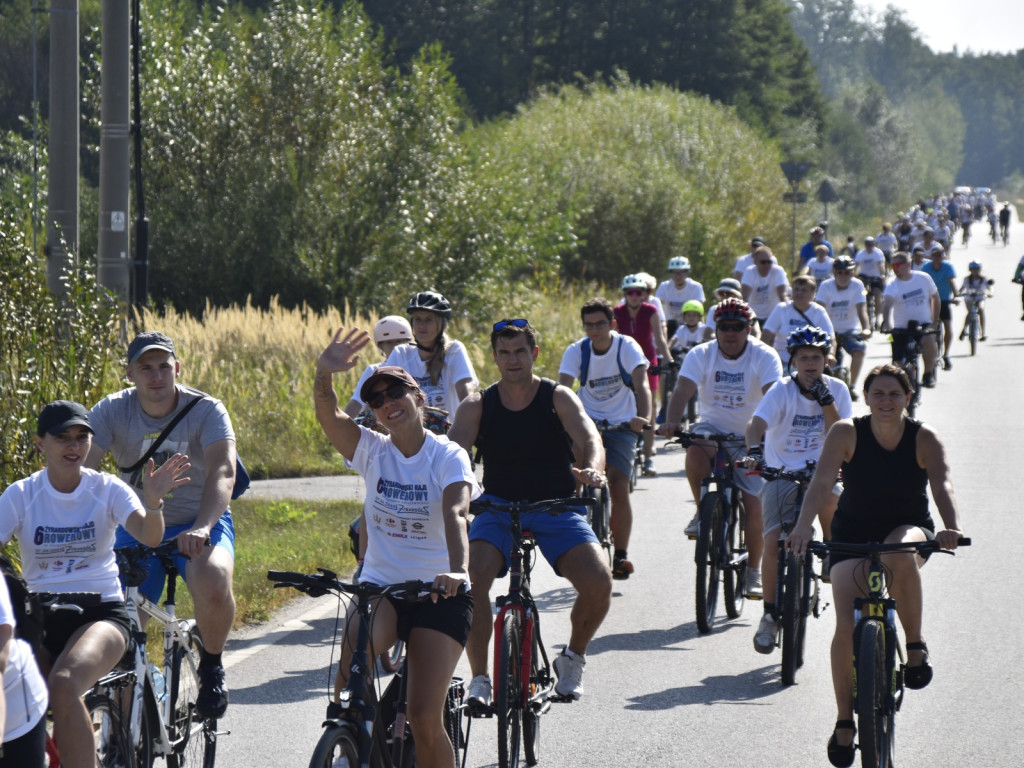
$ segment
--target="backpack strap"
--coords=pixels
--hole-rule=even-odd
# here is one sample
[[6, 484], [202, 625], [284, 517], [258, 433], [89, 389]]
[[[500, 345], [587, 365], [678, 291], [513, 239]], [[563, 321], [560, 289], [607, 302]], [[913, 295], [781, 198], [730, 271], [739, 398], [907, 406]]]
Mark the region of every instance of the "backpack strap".
[[618, 342], [616, 359], [620, 374], [624, 385], [631, 390], [633, 389], [633, 384], [631, 374], [626, 371], [621, 361], [621, 353], [623, 341], [623, 337], [620, 333], [618, 337]]
[[582, 341], [581, 348], [581, 364], [579, 380], [580, 380], [580, 389], [585, 388], [587, 380], [592, 349], [592, 345], [589, 336]]

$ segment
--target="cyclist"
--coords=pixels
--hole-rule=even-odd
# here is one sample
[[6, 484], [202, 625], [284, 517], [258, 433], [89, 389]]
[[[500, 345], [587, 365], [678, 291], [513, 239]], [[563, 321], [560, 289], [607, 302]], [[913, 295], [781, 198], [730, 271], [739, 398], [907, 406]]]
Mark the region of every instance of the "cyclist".
[[926, 257], [927, 253], [926, 249], [923, 245], [919, 244], [914, 246], [911, 252], [911, 265], [913, 271], [921, 271], [925, 266], [928, 263]]
[[[224, 404], [200, 391], [177, 383], [182, 367], [173, 341], [163, 333], [148, 330], [137, 335], [127, 349], [126, 378], [135, 385], [101, 399], [89, 413], [95, 434], [85, 467], [96, 469], [108, 450], [122, 470], [122, 478], [141, 495], [144, 488], [139, 471], [130, 471], [149, 452], [158, 464], [176, 452], [191, 456], [191, 482], [175, 492], [167, 501], [165, 539], [174, 538], [182, 556], [177, 563], [195, 604], [195, 616], [202, 639], [199, 672], [201, 687], [197, 697], [197, 708], [204, 717], [220, 718], [229, 706], [222, 652], [233, 623], [235, 608], [233, 592], [234, 554], [234, 527], [229, 505], [234, 487], [237, 462], [235, 434]], [[143, 566], [148, 576], [139, 591], [154, 602], [159, 600], [167, 574], [157, 558], [152, 556]], [[138, 544], [127, 530], [119, 530], [115, 546], [124, 547]], [[181, 421], [166, 435], [165, 430], [182, 413]]]
[[670, 348], [673, 352], [687, 350], [705, 341], [705, 335], [707, 327], [703, 321], [704, 317], [704, 308], [702, 303], [694, 299], [685, 303], [682, 309], [683, 322], [677, 329], [669, 344]]
[[705, 301], [705, 297], [702, 285], [689, 277], [691, 267], [689, 259], [685, 257], [680, 256], [669, 259], [668, 268], [671, 278], [659, 284], [655, 295], [662, 301], [665, 310], [668, 336], [672, 336], [681, 319], [681, 308], [686, 301], [691, 300]]
[[921, 270], [934, 280], [937, 290], [940, 303], [939, 318], [942, 324], [943, 332], [943, 344], [942, 357], [944, 370], [950, 370], [952, 366], [949, 354], [953, 337], [951, 304], [956, 303], [956, 272], [951, 262], [945, 259], [945, 253], [942, 247], [936, 243], [930, 252], [930, 262], [924, 265]]
[[806, 274], [810, 275], [818, 284], [832, 275], [832, 265], [834, 260], [829, 254], [828, 249], [825, 245], [820, 245], [815, 247], [815, 258], [808, 262], [806, 266]]
[[[407, 646], [408, 716], [416, 746], [417, 764], [426, 768], [449, 768], [456, 764], [454, 748], [444, 728], [443, 711], [452, 676], [467, 639], [474, 609], [472, 597], [459, 591], [469, 588], [467, 522], [470, 501], [480, 493], [466, 452], [453, 442], [424, 428], [421, 410], [427, 398], [412, 375], [397, 366], [383, 365], [365, 381], [359, 394], [389, 431], [387, 436], [357, 425], [339, 407], [332, 374], [356, 367], [358, 353], [370, 342], [366, 331], [339, 329], [316, 363], [314, 399], [317, 418], [331, 443], [365, 479], [366, 493], [361, 523], [359, 580], [379, 585], [415, 580], [431, 582], [441, 592], [425, 602], [379, 599], [372, 609], [371, 649], [385, 649], [401, 638]], [[328, 718], [340, 714], [339, 695], [346, 682], [358, 624], [355, 607], [351, 605], [345, 622], [346, 634]]]
[[[744, 255], [738, 257], [731, 277], [738, 282], [741, 280], [746, 269], [754, 264], [753, 252], [760, 247], [767, 245], [765, 239], [760, 236], [754, 236], [751, 241], [751, 251]], [[778, 263], [773, 256], [773, 263]]]
[[[663, 301], [655, 295], [658, 285], [657, 279], [649, 273], [643, 272], [639, 272], [634, 275], [644, 283], [646, 290], [644, 300], [657, 308], [660, 321], [664, 331], [666, 326], [666, 317]], [[667, 331], [665, 333], [667, 339]]]
[[8, 487], [0, 498], [0, 543], [17, 537], [23, 564], [23, 575], [30, 591], [38, 593], [89, 592], [101, 594], [102, 603], [78, 613], [63, 611], [47, 614], [40, 663], [47, 677], [56, 740], [65, 767], [94, 768], [96, 756], [92, 723], [81, 696], [122, 658], [131, 634], [130, 622], [123, 600], [114, 553], [115, 531], [120, 524], [145, 544], [156, 547], [164, 533], [163, 496], [187, 486], [188, 458], [176, 453], [157, 468], [151, 459], [146, 465], [144, 489], [138, 494], [118, 477], [84, 468], [94, 433], [87, 410], [78, 403], [60, 400], [47, 404], [39, 414], [35, 445], [46, 467]]
[[1011, 210], [1007, 201], [1000, 210], [998, 216], [1000, 232], [1000, 235], [1005, 245], [1008, 244], [1009, 232], [1009, 227], [1011, 216]]
[[[730, 278], [724, 278], [713, 292], [717, 303], [707, 309], [705, 315], [705, 326], [704, 341], [709, 341], [715, 338], [714, 315], [719, 303], [729, 298], [742, 299], [742, 285], [738, 279]], [[750, 335], [755, 338], [761, 338], [759, 329], [756, 324], [750, 329]]]
[[875, 246], [882, 251], [884, 259], [886, 263], [886, 274], [888, 274], [890, 268], [892, 255], [897, 249], [899, 244], [897, 236], [892, 231], [892, 227], [890, 223], [886, 222], [882, 224], [882, 232], [875, 236]]
[[[409, 323], [404, 317], [392, 315], [379, 319], [373, 329], [373, 340], [385, 360], [394, 348], [402, 344], [413, 342], [412, 330]], [[345, 413], [353, 419], [363, 413], [373, 413], [358, 399], [358, 393], [365, 382], [384, 362], [371, 364], [367, 366], [357, 383], [351, 399], [345, 408]]]
[[429, 290], [415, 294], [408, 303], [407, 311], [413, 331], [413, 343], [395, 347], [386, 359], [386, 365], [401, 367], [416, 379], [418, 386], [426, 398], [426, 406], [453, 414], [459, 402], [476, 388], [478, 381], [465, 347], [461, 342], [447, 339], [445, 332], [452, 315], [452, 309], [448, 300], [439, 293]]
[[[485, 494], [508, 501], [535, 501], [572, 496], [578, 481], [594, 486], [604, 485], [605, 458], [600, 436], [573, 391], [532, 373], [539, 351], [535, 329], [524, 319], [505, 319], [494, 324], [491, 335], [492, 354], [500, 375], [499, 381], [461, 402], [449, 437], [468, 450], [475, 444], [484, 467], [483, 482]], [[577, 594], [571, 613], [571, 634], [565, 650], [553, 662], [557, 677], [556, 692], [578, 699], [583, 693], [582, 681], [586, 650], [609, 609], [612, 589], [611, 574], [597, 540], [585, 517], [578, 514], [551, 515], [541, 512], [524, 519], [549, 563], [572, 584]], [[491, 681], [487, 675], [488, 645], [493, 628], [489, 592], [494, 579], [508, 572], [511, 541], [509, 528], [494, 514], [476, 516], [470, 529], [470, 575], [473, 583], [474, 619], [466, 650], [472, 674], [466, 700], [473, 706], [488, 707], [491, 699]], [[573, 468], [573, 449], [581, 467]]]
[[610, 425], [628, 422], [631, 432], [607, 430], [602, 433], [611, 506], [610, 528], [615, 544], [612, 573], [615, 579], [627, 579], [633, 571], [633, 565], [627, 556], [632, 524], [632, 513], [629, 490], [629, 478], [634, 459], [637, 433], [650, 423], [651, 397], [646, 374], [648, 362], [636, 341], [615, 331], [614, 314], [611, 305], [603, 298], [594, 298], [582, 306], [581, 316], [586, 336], [566, 348], [559, 366], [559, 384], [569, 388], [577, 378], [581, 384], [577, 393], [587, 414], [595, 421], [607, 421]]
[[[842, 468], [843, 489], [832, 524], [832, 540], [846, 542], [917, 542], [934, 538], [941, 547], [955, 549], [962, 533], [946, 454], [942, 443], [931, 428], [905, 415], [913, 392], [905, 372], [891, 364], [876, 366], [865, 379], [864, 397], [871, 413], [835, 424], [827, 435], [815, 474], [804, 499], [797, 525], [787, 539], [786, 547], [802, 556], [812, 536], [812, 520], [830, 503], [834, 479]], [[833, 681], [838, 711], [837, 724], [828, 744], [829, 761], [836, 766], [850, 766], [854, 761], [853, 682], [853, 599], [865, 595], [864, 558], [837, 554], [831, 557], [830, 573], [837, 626], [831, 647]], [[883, 556], [888, 592], [897, 600], [897, 611], [906, 638], [907, 662], [905, 685], [912, 689], [924, 688], [931, 681], [932, 671], [922, 632], [922, 586], [919, 570], [924, 561], [914, 554], [891, 554]], [[937, 532], [928, 508], [927, 486], [931, 492], [945, 528]]]
[[872, 335], [871, 324], [867, 316], [865, 287], [858, 278], [853, 277], [854, 261], [848, 257], [838, 257], [833, 264], [834, 277], [822, 283], [818, 289], [815, 300], [825, 308], [836, 334], [836, 348], [841, 347], [850, 357], [850, 392], [852, 399], [857, 400], [856, 384], [863, 362], [867, 346], [864, 341]]
[[[817, 461], [828, 429], [839, 419], [853, 417], [852, 402], [847, 387], [839, 380], [824, 374], [830, 339], [824, 330], [808, 325], [794, 330], [788, 337], [787, 350], [795, 373], [774, 385], [762, 399], [746, 429], [747, 455], [743, 465], [755, 469], [765, 465], [793, 472], [804, 469], [808, 461]], [[770, 556], [778, 551], [778, 543], [783, 522], [794, 521], [798, 511], [794, 507], [798, 486], [789, 480], [777, 479], [765, 483], [761, 496], [764, 524], [764, 549]], [[763, 572], [764, 614], [753, 640], [755, 651], [769, 654], [776, 645], [781, 619], [775, 602], [777, 570], [766, 566]], [[819, 517], [826, 540], [830, 537], [831, 522], [840, 489], [837, 485], [830, 500], [821, 510]]]
[[825, 228], [819, 225], [812, 228], [809, 232], [809, 240], [801, 246], [799, 256], [801, 267], [800, 272], [804, 272], [807, 265], [811, 260], [815, 258], [815, 250], [818, 245], [825, 245], [828, 249], [828, 255], [833, 258], [835, 254], [832, 244], [825, 237]]
[[[619, 332], [634, 339], [640, 346], [651, 367], [655, 367], [659, 356], [664, 360], [672, 359], [665, 335], [655, 307], [645, 301], [646, 284], [638, 275], [627, 275], [622, 282], [624, 301], [613, 308], [616, 327]], [[654, 432], [649, 430], [644, 433], [644, 458], [643, 472], [645, 476], [652, 477], [657, 474], [653, 464], [654, 442]], [[654, 423], [656, 395], [660, 378], [658, 374], [648, 373], [648, 381], [651, 393], [651, 409], [647, 416], [649, 423]]]
[[[1022, 306], [1024, 306], [1024, 256], [1022, 256], [1015, 270], [1015, 273], [1012, 282], [1019, 283], [1022, 287]], [[1024, 315], [1023, 313], [1020, 320], [1024, 321]]]
[[777, 305], [768, 318], [763, 329], [762, 340], [765, 344], [773, 346], [785, 364], [789, 361], [788, 348], [788, 339], [791, 332], [797, 328], [809, 325], [822, 328], [830, 342], [830, 346], [826, 353], [828, 360], [835, 364], [835, 346], [834, 331], [831, 320], [823, 307], [815, 302], [816, 286], [814, 278], [809, 275], [801, 275], [793, 279], [792, 288], [793, 300]]
[[0, 675], [4, 679], [0, 688], [0, 768], [39, 768], [43, 767], [46, 733], [47, 687], [34, 658], [30, 643], [15, 636], [17, 623], [11, 597], [4, 578], [0, 575]]
[[741, 282], [743, 299], [754, 313], [760, 329], [763, 330], [764, 322], [778, 304], [786, 301], [789, 282], [784, 269], [775, 263], [773, 255], [769, 248], [763, 246], [754, 251], [754, 264], [746, 269]]
[[[913, 271], [910, 267], [908, 254], [898, 251], [893, 257], [893, 267], [896, 278], [887, 287], [884, 294], [882, 332], [887, 333], [892, 329], [892, 360], [902, 360], [908, 338], [907, 329], [909, 320], [916, 321], [919, 326], [936, 326], [939, 318], [939, 299], [935, 283], [929, 276]], [[937, 344], [932, 333], [922, 336], [921, 346], [924, 362], [923, 387], [930, 388], [935, 386], [935, 369], [938, 357]]]
[[[977, 307], [980, 330], [979, 342], [987, 340], [985, 328], [984, 300], [978, 296], [992, 297], [990, 280], [981, 273], [982, 265], [979, 261], [971, 261], [969, 265], [969, 273], [964, 279], [957, 294], [962, 296], [966, 293], [975, 293], [975, 298], [969, 300], [975, 301]], [[959, 337], [961, 341], [965, 339], [968, 331], [967, 318], [965, 317], [964, 325]]]
[[[749, 306], [741, 300], [730, 298], [720, 303], [715, 311], [715, 341], [695, 347], [685, 358], [666, 413], [666, 421], [659, 431], [670, 438], [679, 430], [682, 413], [693, 394], [698, 392], [701, 421], [691, 427], [692, 432], [744, 434], [748, 423], [765, 392], [783, 376], [779, 355], [769, 346], [750, 336], [753, 314]], [[736, 473], [734, 480], [743, 493], [747, 514], [746, 535], [748, 544], [747, 595], [761, 597], [760, 565], [762, 550], [762, 526], [759, 494], [763, 484], [760, 478]], [[714, 443], [694, 443], [686, 452], [685, 469], [694, 500], [699, 506], [702, 481], [712, 473]], [[741, 440], [727, 448], [735, 461], [746, 455], [745, 443]], [[698, 533], [699, 511], [686, 527], [686, 534], [693, 537]]]
[[874, 239], [870, 237], [865, 239], [865, 247], [857, 252], [853, 259], [857, 267], [857, 276], [872, 295], [875, 314], [875, 328], [880, 324], [879, 310], [883, 302], [883, 294], [886, 284], [887, 264], [881, 251], [875, 247]]

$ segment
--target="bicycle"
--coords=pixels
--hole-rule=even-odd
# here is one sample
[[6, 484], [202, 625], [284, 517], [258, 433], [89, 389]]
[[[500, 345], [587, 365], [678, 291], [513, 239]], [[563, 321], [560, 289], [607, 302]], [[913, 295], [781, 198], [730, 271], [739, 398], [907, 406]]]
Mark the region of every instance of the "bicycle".
[[[374, 668], [367, 650], [370, 641], [371, 607], [374, 599], [389, 596], [409, 600], [425, 600], [436, 591], [430, 582], [413, 580], [403, 583], [380, 586], [368, 583], [351, 584], [340, 582], [334, 572], [319, 567], [316, 574], [269, 570], [266, 577], [278, 588], [291, 587], [313, 597], [335, 594], [341, 600], [342, 595], [352, 596], [360, 620], [346, 686], [340, 693], [339, 702], [329, 704], [327, 717], [322, 724], [324, 731], [315, 747], [309, 764], [310, 768], [336, 768], [339, 764], [355, 768], [412, 768], [415, 764], [415, 746], [406, 717], [406, 659], [401, 660], [399, 668], [382, 694], [378, 696]], [[461, 724], [464, 691], [462, 679], [453, 676], [446, 701], [444, 723], [457, 755], [461, 752], [464, 767], [469, 735], [468, 728], [464, 731]]]
[[[869, 543], [809, 542], [807, 552], [823, 556], [834, 554], [849, 554], [868, 558], [867, 579], [868, 596], [854, 599], [854, 696], [862, 766], [876, 768], [891, 768], [895, 750], [895, 714], [900, 709], [903, 699], [906, 659], [896, 628], [896, 600], [886, 595], [886, 571], [881, 555], [892, 553], [912, 553], [921, 554], [939, 552], [954, 555], [953, 551], [940, 548], [933, 540], [919, 542]], [[958, 546], [970, 546], [970, 538], [960, 538]]]
[[938, 337], [939, 331], [934, 328], [921, 327], [915, 320], [909, 320], [907, 329], [892, 329], [893, 344], [901, 338], [905, 340], [902, 357], [892, 361], [904, 370], [910, 381], [914, 391], [907, 409], [909, 415], [913, 417], [921, 399], [921, 391], [920, 358], [922, 350], [921, 339], [927, 335], [934, 335]]
[[585, 497], [593, 500], [593, 507], [588, 509], [587, 517], [591, 527], [601, 547], [604, 551], [609, 566], [614, 565], [614, 543], [610, 527], [611, 506], [609, 489], [607, 483], [599, 488], [592, 486], [584, 486]]
[[[120, 673], [130, 675], [128, 720], [136, 764], [141, 768], [150, 768], [157, 756], [163, 756], [169, 768], [212, 768], [215, 762], [217, 738], [229, 732], [218, 731], [216, 719], [202, 717], [195, 708], [200, 685], [198, 670], [202, 639], [194, 619], [179, 619], [176, 614], [176, 594], [179, 572], [176, 559], [181, 556], [173, 539], [153, 548], [140, 545], [120, 548], [115, 551], [126, 595], [125, 604], [132, 626], [132, 640]], [[162, 628], [163, 652], [163, 693], [158, 690], [157, 668], [149, 662], [141, 615], [157, 621]], [[139, 588], [147, 576], [145, 565], [149, 557], [158, 560], [167, 574], [166, 597], [162, 608], [140, 592]]]
[[[624, 432], [635, 435], [636, 443], [634, 447], [633, 458], [629, 474], [629, 491], [632, 492], [635, 488], [638, 480], [643, 474], [644, 455], [643, 450], [643, 438], [641, 434], [634, 431], [630, 426], [629, 422], [623, 422], [619, 424], [613, 424], [606, 420], [600, 420], [595, 422], [596, 429], [603, 434], [607, 432]], [[646, 425], [642, 429], [649, 430], [653, 427]]]
[[818, 619], [824, 609], [821, 601], [820, 590], [821, 575], [812, 568], [812, 556], [808, 553], [801, 558], [785, 549], [785, 537], [792, 531], [806, 491], [817, 463], [809, 460], [804, 469], [794, 472], [767, 466], [755, 471], [767, 481], [785, 480], [796, 484], [797, 490], [791, 509], [795, 514], [783, 522], [779, 541], [778, 574], [776, 585], [775, 604], [780, 612], [781, 628], [778, 641], [782, 651], [781, 668], [781, 679], [784, 686], [794, 685], [797, 670], [803, 665], [807, 617], [812, 614]]
[[[976, 353], [977, 347], [980, 336], [980, 328], [979, 305], [988, 296], [984, 288], [965, 289], [960, 294], [964, 299], [967, 311], [966, 325], [970, 348], [970, 353], [973, 357]], [[989, 280], [987, 284], [992, 285], [993, 281]]]
[[496, 717], [498, 728], [498, 768], [518, 768], [521, 733], [525, 762], [529, 766], [537, 765], [539, 758], [540, 717], [548, 712], [552, 703], [569, 703], [573, 697], [558, 694], [554, 689], [555, 682], [550, 661], [541, 637], [539, 613], [531, 590], [531, 577], [537, 545], [529, 529], [523, 527], [522, 517], [533, 513], [562, 514], [567, 512], [577, 514], [581, 506], [593, 506], [593, 500], [584, 496], [533, 502], [500, 502], [486, 497], [470, 502], [473, 513], [507, 515], [512, 539], [510, 552], [509, 591], [496, 599], [494, 670], [495, 691], [491, 710], [470, 710], [472, 717]]
[[698, 512], [700, 521], [695, 547], [696, 581], [695, 603], [697, 627], [701, 633], [709, 633], [714, 626], [720, 581], [724, 589], [726, 613], [731, 618], [739, 618], [744, 607], [747, 558], [745, 539], [746, 512], [740, 489], [734, 483], [735, 464], [725, 448], [725, 444], [745, 441], [741, 435], [715, 433], [707, 434], [679, 431], [675, 435], [686, 449], [699, 440], [715, 442], [716, 446], [712, 474], [703, 480]]
[[[666, 375], [665, 385], [661, 394], [661, 412], [662, 422], [667, 412], [668, 404], [678, 379], [678, 373], [682, 363], [682, 359], [693, 346], [683, 348], [677, 348], [670, 350], [676, 358], [672, 361], [656, 367], [650, 372]], [[687, 404], [683, 417], [685, 425], [691, 426], [697, 422], [699, 417], [698, 408], [698, 396], [696, 391]]]

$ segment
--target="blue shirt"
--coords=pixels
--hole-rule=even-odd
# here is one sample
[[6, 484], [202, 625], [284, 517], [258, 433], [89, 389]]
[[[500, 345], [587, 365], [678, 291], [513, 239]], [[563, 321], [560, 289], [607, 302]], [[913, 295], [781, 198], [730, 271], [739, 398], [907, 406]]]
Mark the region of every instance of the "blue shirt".
[[956, 276], [955, 270], [952, 264], [944, 260], [939, 268], [935, 270], [934, 262], [929, 262], [922, 266], [921, 271], [930, 276], [935, 283], [938, 290], [940, 301], [947, 302], [952, 300], [954, 288], [950, 280], [955, 280]]
[[[799, 255], [800, 260], [805, 263], [806, 263], [815, 258], [815, 249], [816, 245], [810, 241], [807, 241], [801, 248]], [[828, 256], [833, 257], [835, 256], [831, 243], [824, 238], [820, 244], [828, 247]]]

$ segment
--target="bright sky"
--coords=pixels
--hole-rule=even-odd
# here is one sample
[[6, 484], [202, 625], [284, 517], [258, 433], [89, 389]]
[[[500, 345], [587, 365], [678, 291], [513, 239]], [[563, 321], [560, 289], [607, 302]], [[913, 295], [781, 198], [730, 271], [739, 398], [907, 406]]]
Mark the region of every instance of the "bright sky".
[[906, 20], [916, 27], [923, 41], [935, 52], [950, 52], [955, 45], [961, 54], [969, 50], [975, 53], [1013, 53], [1024, 48], [1024, 3], [1020, 0], [980, 0], [976, 2], [969, 0], [856, 0], [857, 4], [880, 15], [889, 4], [904, 10]]

